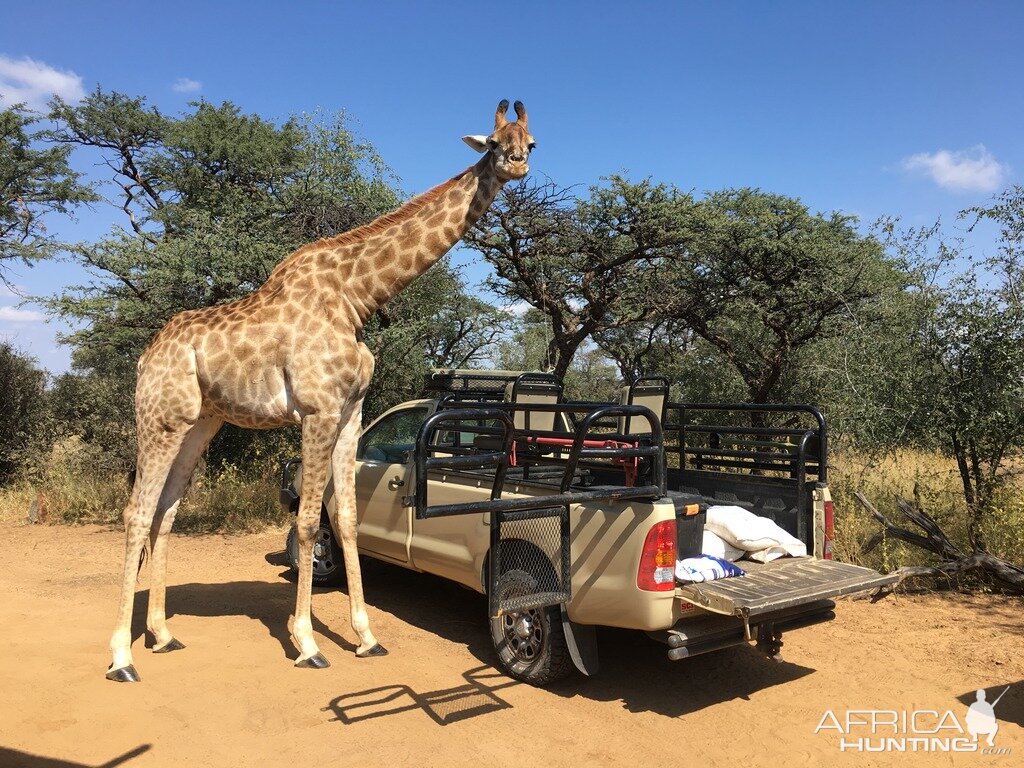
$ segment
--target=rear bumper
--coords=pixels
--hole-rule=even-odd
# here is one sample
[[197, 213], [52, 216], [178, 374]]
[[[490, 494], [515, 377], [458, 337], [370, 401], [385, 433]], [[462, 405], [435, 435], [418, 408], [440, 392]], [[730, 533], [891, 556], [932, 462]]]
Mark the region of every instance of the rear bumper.
[[734, 646], [756, 639], [762, 630], [777, 634], [826, 622], [835, 618], [834, 602], [830, 600], [822, 600], [762, 614], [746, 622], [737, 617], [706, 614], [680, 621], [671, 629], [659, 632], [647, 632], [649, 636], [669, 646], [668, 656], [670, 660], [678, 660]]

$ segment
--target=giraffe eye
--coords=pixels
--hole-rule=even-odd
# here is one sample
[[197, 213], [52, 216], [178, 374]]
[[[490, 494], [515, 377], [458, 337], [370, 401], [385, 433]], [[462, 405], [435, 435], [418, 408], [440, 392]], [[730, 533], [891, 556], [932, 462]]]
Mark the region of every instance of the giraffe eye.
[[528, 151], [532, 152], [536, 147], [536, 143], [531, 141], [528, 145]]
[[489, 149], [493, 151], [498, 148], [498, 142], [492, 138], [488, 138], [486, 143]]

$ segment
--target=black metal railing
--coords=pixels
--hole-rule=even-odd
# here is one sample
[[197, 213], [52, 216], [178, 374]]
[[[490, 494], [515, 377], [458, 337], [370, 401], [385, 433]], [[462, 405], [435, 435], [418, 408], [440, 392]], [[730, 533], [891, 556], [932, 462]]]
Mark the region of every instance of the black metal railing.
[[[819, 483], [827, 482], [827, 424], [819, 410], [809, 405], [761, 405], [743, 404], [669, 403], [664, 431], [675, 438], [666, 448], [666, 453], [677, 456], [679, 469], [714, 470], [742, 470], [758, 474], [779, 473], [804, 480], [809, 475]], [[692, 413], [707, 412], [746, 414], [779, 414], [806, 418], [813, 426], [805, 425], [777, 427], [742, 424], [724, 424], [692, 423]]]
[[[464, 514], [530, 510], [596, 500], [651, 499], [663, 497], [666, 489], [664, 451], [660, 422], [650, 410], [642, 406], [609, 405], [596, 408], [569, 404], [494, 404], [487, 407], [469, 407], [452, 403], [435, 412], [420, 428], [414, 453], [416, 480], [415, 496], [411, 501], [418, 519]], [[490, 500], [430, 506], [428, 496], [428, 473], [444, 469], [458, 471], [493, 469]], [[556, 466], [561, 470], [556, 492], [502, 499], [502, 491], [514, 451], [516, 464]], [[586, 412], [575, 431], [515, 429], [512, 415], [518, 410], [559, 413]], [[617, 464], [624, 467], [632, 461], [639, 471], [641, 460], [645, 460], [644, 471], [635, 473], [636, 484], [604, 485], [597, 487], [574, 486], [574, 478], [586, 467], [610, 468]], [[649, 435], [631, 435], [598, 429], [614, 429], [620, 416], [646, 419], [650, 428]], [[473, 446], [440, 442], [435, 438], [439, 430], [454, 427], [459, 434], [469, 433], [484, 440], [473, 439]]]

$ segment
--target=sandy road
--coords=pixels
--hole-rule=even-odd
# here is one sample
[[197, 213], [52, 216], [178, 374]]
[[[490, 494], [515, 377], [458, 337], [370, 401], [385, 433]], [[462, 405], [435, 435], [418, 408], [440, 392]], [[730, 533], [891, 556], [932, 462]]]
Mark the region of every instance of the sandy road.
[[[840, 602], [835, 622], [787, 634], [783, 663], [770, 663], [746, 646], [675, 663], [666, 660], [663, 648], [638, 633], [607, 631], [600, 635], [602, 672], [595, 678], [576, 677], [545, 690], [515, 683], [495, 672], [482, 597], [440, 580], [378, 564], [366, 566], [366, 589], [374, 630], [392, 655], [366, 660], [355, 659], [344, 591], [317, 591], [314, 597], [315, 632], [332, 668], [321, 671], [294, 669], [286, 625], [295, 596], [282, 562], [283, 531], [241, 536], [176, 537], [171, 544], [168, 602], [172, 630], [188, 647], [182, 652], [155, 656], [144, 648], [145, 570], [136, 606], [135, 659], [143, 684], [119, 685], [104, 680], [108, 640], [116, 605], [123, 537], [111, 528], [0, 525], [3, 572], [0, 600], [0, 700], [0, 765], [5, 766], [323, 766], [581, 766], [896, 765], [1024, 765], [1024, 602], [1002, 598], [953, 596]], [[995, 694], [1010, 685], [995, 711], [1001, 727], [994, 741], [1003, 754], [841, 751], [843, 735], [830, 727], [814, 733], [828, 711], [844, 722], [848, 710], [953, 713], [961, 724], [978, 687]], [[855, 726], [846, 740], [869, 734]]]

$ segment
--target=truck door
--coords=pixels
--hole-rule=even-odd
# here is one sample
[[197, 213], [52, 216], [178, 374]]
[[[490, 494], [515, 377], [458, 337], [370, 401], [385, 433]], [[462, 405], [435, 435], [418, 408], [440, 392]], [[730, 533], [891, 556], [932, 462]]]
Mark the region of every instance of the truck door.
[[412, 508], [402, 507], [402, 497], [410, 493], [412, 460], [411, 456], [419, 429], [430, 410], [425, 405], [396, 410], [386, 414], [368, 428], [360, 439], [356, 459], [356, 491], [359, 526], [358, 533], [360, 549], [402, 563], [408, 562], [408, 546], [411, 529]]

